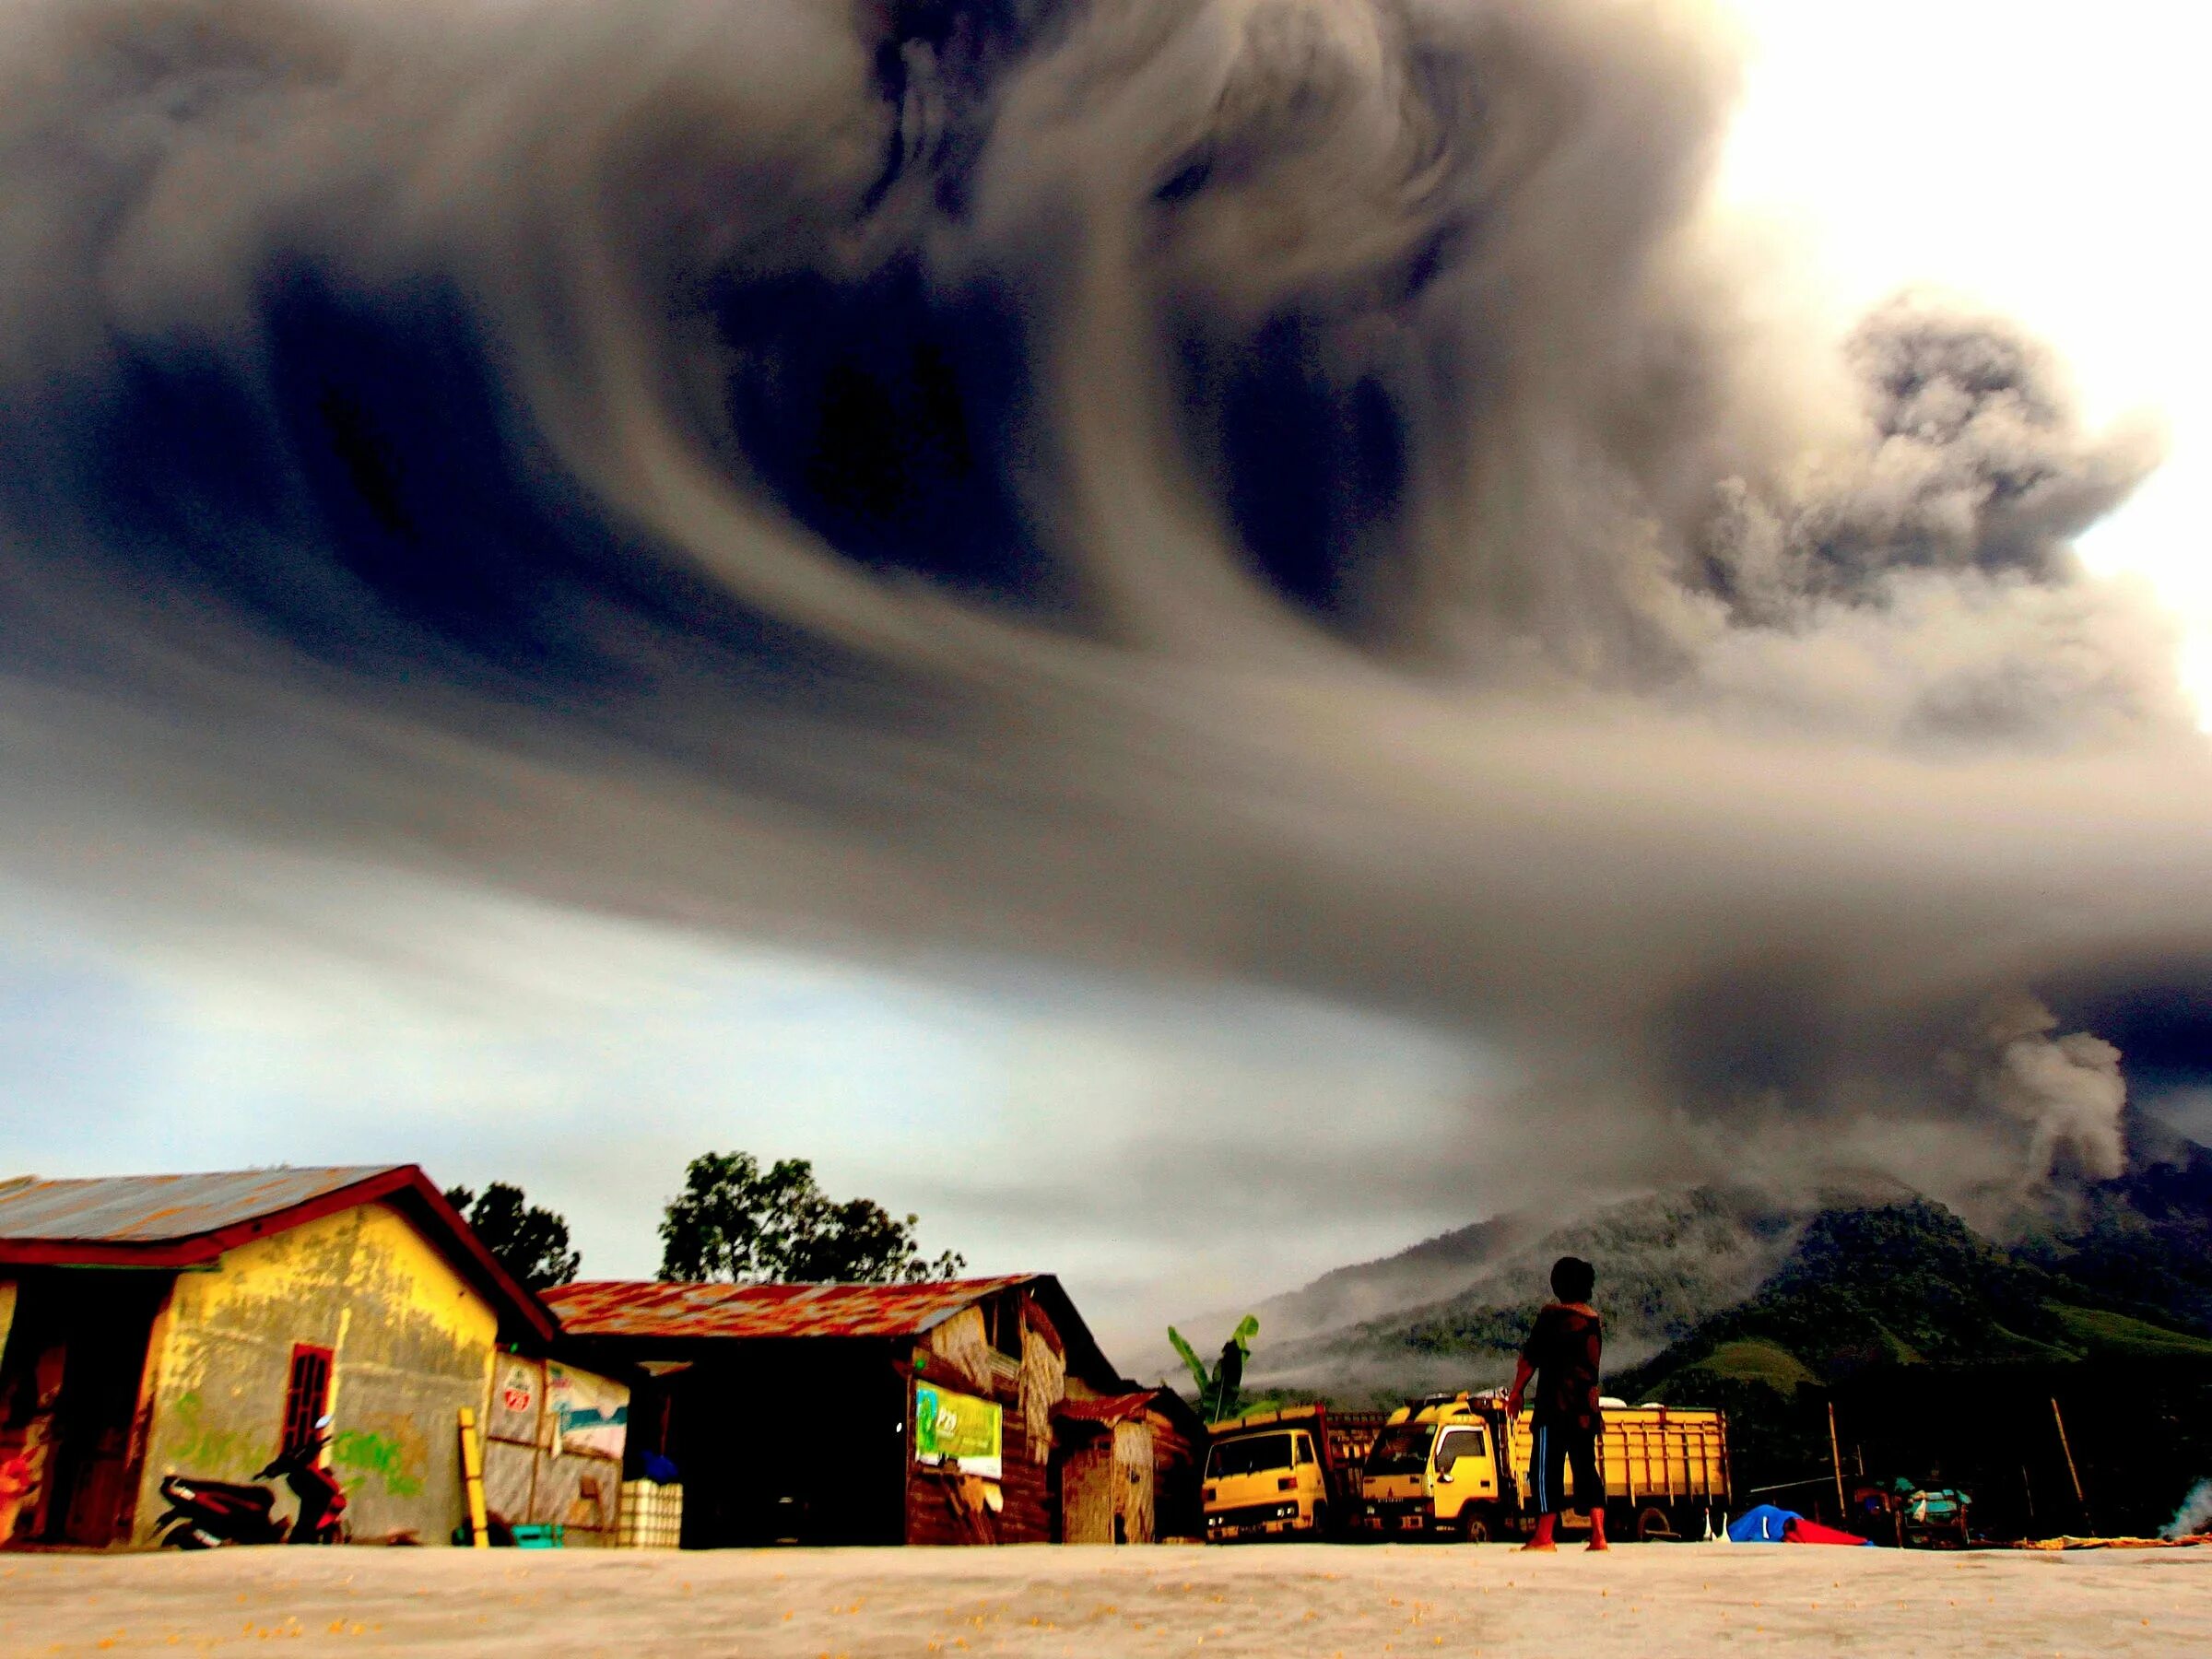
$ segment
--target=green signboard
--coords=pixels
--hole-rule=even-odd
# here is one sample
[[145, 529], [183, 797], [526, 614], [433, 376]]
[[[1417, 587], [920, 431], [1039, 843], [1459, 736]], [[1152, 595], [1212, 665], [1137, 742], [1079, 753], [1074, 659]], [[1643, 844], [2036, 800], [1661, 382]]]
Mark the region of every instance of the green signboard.
[[1002, 1465], [1003, 1408], [997, 1404], [917, 1380], [915, 1387], [915, 1453], [917, 1462], [935, 1465], [956, 1461], [959, 1471], [991, 1479], [1000, 1478]]

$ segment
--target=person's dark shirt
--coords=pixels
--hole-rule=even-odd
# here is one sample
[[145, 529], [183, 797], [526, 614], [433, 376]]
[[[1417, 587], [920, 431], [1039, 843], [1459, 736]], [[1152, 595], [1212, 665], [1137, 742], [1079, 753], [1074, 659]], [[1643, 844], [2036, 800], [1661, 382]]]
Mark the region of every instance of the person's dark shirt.
[[1540, 1311], [1522, 1355], [1536, 1373], [1533, 1412], [1534, 1424], [1594, 1429], [1599, 1421], [1599, 1380], [1603, 1326], [1596, 1313], [1586, 1309], [1554, 1303]]

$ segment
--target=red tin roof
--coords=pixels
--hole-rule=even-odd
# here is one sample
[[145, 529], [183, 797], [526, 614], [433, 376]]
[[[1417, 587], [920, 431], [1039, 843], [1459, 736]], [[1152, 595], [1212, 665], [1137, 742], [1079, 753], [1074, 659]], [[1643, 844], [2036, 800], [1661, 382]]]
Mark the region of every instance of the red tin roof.
[[544, 1294], [568, 1335], [579, 1336], [767, 1338], [794, 1337], [884, 1337], [918, 1335], [991, 1294], [1030, 1283], [1036, 1276], [1024, 1275], [913, 1284], [757, 1284], [586, 1281], [556, 1288]]
[[1095, 1397], [1066, 1397], [1054, 1406], [1054, 1415], [1074, 1419], [1107, 1423], [1115, 1423], [1141, 1417], [1153, 1406], [1157, 1391], [1147, 1391]]
[[1022, 1287], [1045, 1307], [1066, 1352], [1070, 1371], [1102, 1390], [1125, 1390], [1129, 1385], [1107, 1359], [1055, 1277], [1027, 1274], [913, 1284], [753, 1284], [588, 1281], [555, 1288], [543, 1293], [567, 1337], [620, 1342], [629, 1354], [665, 1343], [804, 1338], [909, 1338], [922, 1335], [964, 1309], [1001, 1291]]
[[231, 1248], [366, 1203], [391, 1200], [406, 1209], [492, 1300], [543, 1339], [550, 1339], [556, 1327], [543, 1305], [496, 1260], [417, 1165], [324, 1167], [57, 1180], [24, 1177], [0, 1182], [0, 1265], [174, 1268], [209, 1265]]

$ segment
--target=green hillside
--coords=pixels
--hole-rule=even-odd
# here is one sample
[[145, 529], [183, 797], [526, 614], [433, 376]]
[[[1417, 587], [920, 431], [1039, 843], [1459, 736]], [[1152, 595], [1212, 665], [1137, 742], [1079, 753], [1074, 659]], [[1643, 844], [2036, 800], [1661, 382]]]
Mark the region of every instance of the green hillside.
[[2212, 1358], [2212, 1339], [2170, 1329], [2123, 1313], [2053, 1302], [2046, 1305], [2068, 1333], [2070, 1342], [2092, 1355], [2109, 1354], [2114, 1357], [2186, 1355]]
[[1433, 1239], [1397, 1255], [1329, 1275], [1268, 1306], [1284, 1315], [1253, 1359], [1253, 1385], [1366, 1404], [1504, 1380], [1545, 1292], [1548, 1265], [1559, 1254], [1583, 1255], [1598, 1267], [1597, 1302], [1606, 1318], [1608, 1391], [1630, 1394], [1746, 1387], [1787, 1394], [1808, 1381], [1825, 1387], [1882, 1367], [2056, 1364], [2129, 1358], [2204, 1361], [2212, 1335], [2212, 1154], [2151, 1120], [2130, 1116], [2128, 1169], [2110, 1181], [2064, 1172], [2046, 1186], [2015, 1194], [2006, 1208], [1978, 1207], [2006, 1242], [1975, 1232], [1953, 1212], [1895, 1186], [1866, 1184], [1804, 1201], [1726, 1185], [1687, 1189], [1617, 1203], [1564, 1225], [1543, 1227], [1533, 1216], [1503, 1217]]
[[1757, 1339], [1739, 1339], [1719, 1343], [1710, 1353], [1686, 1369], [1700, 1377], [1760, 1383], [1785, 1394], [1793, 1394], [1799, 1385], [1820, 1381], [1792, 1352], [1772, 1343]]
[[2212, 1355], [2212, 1339], [2182, 1329], [2092, 1285], [1988, 1242], [1942, 1206], [1917, 1199], [1900, 1204], [1825, 1211], [1813, 1218], [1780, 1271], [1747, 1301], [1709, 1318], [1647, 1364], [1621, 1376], [1618, 1386], [1638, 1397], [1694, 1389], [1703, 1377], [1760, 1383], [1788, 1394], [1804, 1382], [1832, 1383], [1874, 1368], [1928, 1364], [2054, 1363], [2101, 1357]]

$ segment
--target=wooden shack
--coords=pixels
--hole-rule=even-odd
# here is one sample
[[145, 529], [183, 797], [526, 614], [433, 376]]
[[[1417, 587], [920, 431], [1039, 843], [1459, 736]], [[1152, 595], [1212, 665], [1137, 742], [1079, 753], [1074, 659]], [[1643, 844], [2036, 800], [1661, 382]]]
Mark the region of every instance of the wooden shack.
[[1194, 1411], [1173, 1392], [1161, 1388], [1094, 1397], [1072, 1396], [1063, 1401], [1056, 1413], [1062, 1464], [1063, 1541], [1088, 1544], [1147, 1544], [1172, 1538], [1204, 1538], [1199, 1462], [1206, 1445], [1205, 1426]]
[[[1043, 1542], [1093, 1536], [1095, 1442], [1129, 1431], [1124, 1469], [1139, 1463], [1136, 1436], [1150, 1443], [1152, 1414], [1090, 1416], [1088, 1402], [1141, 1395], [1109, 1362], [1056, 1278], [1026, 1275], [911, 1285], [753, 1285], [605, 1282], [572, 1285], [547, 1293], [571, 1348], [587, 1362], [646, 1372], [632, 1410], [632, 1465], [651, 1453], [673, 1464], [684, 1488], [683, 1544], [688, 1547], [793, 1544], [948, 1544]], [[1085, 1518], [1071, 1535], [1065, 1517], [1071, 1459]], [[1103, 1535], [1153, 1535], [1109, 1506]]]

